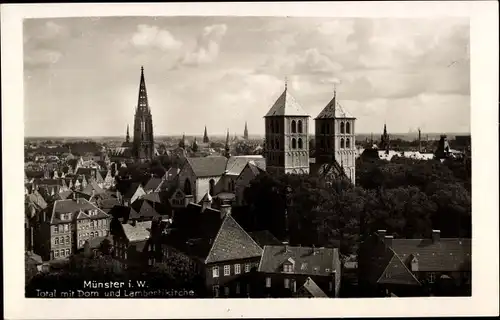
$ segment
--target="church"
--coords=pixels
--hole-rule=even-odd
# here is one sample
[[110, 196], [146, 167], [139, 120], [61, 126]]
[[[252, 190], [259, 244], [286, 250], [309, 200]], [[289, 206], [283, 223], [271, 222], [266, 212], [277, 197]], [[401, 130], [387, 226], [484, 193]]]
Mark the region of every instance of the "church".
[[285, 83], [285, 89], [265, 116], [265, 152], [267, 172], [271, 173], [300, 174], [311, 174], [333, 179], [342, 176], [346, 177], [355, 184], [355, 159], [356, 155], [355, 142], [355, 118], [344, 109], [337, 100], [335, 90], [331, 100], [315, 119], [315, 158], [310, 158], [309, 141], [309, 115], [292, 95]]
[[134, 119], [133, 141], [130, 141], [129, 127], [127, 124], [126, 140], [121, 147], [110, 149], [111, 157], [115, 159], [128, 159], [132, 158], [141, 162], [150, 161], [158, 154], [154, 144], [153, 123], [151, 111], [149, 104], [144, 74], [144, 68], [141, 66], [141, 71], [139, 88], [138, 99]]

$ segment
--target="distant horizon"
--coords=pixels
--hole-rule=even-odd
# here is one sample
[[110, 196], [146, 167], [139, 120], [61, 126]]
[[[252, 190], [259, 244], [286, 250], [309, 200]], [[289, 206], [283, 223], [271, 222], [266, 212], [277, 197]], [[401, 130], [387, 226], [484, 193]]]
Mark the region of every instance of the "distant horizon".
[[[81, 139], [104, 138], [125, 138], [125, 136], [119, 135], [111, 135], [107, 136], [25, 136], [24, 139]], [[447, 135], [451, 136], [464, 135], [471, 135], [471, 132], [431, 132], [427, 133], [422, 131], [422, 137], [429, 135], [435, 136], [436, 135]], [[182, 134], [160, 135], [154, 135], [154, 137], [166, 138], [169, 137], [181, 137], [184, 135], [187, 137], [203, 137], [203, 134], [187, 134], [180, 133]], [[389, 136], [402, 136], [417, 135], [417, 132], [405, 133], [398, 132], [394, 133], [388, 132]], [[377, 133], [373, 132], [374, 133], [356, 133], [355, 136], [369, 136], [373, 134], [374, 138], [382, 134], [382, 132]], [[218, 137], [225, 138], [227, 133], [216, 134], [208, 135], [209, 139], [212, 137]], [[264, 137], [265, 133], [260, 134], [249, 134], [249, 138], [256, 137]], [[235, 135], [230, 133], [230, 138], [233, 138]], [[243, 137], [243, 133], [242, 135], [237, 134], [236, 137]], [[310, 138], [314, 136], [314, 134], [310, 134]]]

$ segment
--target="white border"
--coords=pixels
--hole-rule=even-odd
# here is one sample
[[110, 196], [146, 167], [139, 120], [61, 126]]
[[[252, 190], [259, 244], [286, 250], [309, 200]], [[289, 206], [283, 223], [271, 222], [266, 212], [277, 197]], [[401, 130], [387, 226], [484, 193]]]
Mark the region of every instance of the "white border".
[[[432, 316], [445, 315], [498, 315], [499, 284], [498, 271], [498, 134], [498, 3], [494, 1], [444, 2], [411, 2], [265, 3], [195, 3], [159, 4], [44, 4], [1, 5], [2, 90], [3, 202], [5, 317], [9, 319], [142, 318], [274, 317]], [[68, 300], [29, 300], [24, 298], [23, 223], [23, 88], [22, 19], [48, 17], [113, 16], [166, 16], [171, 15], [279, 16], [396, 17], [469, 16], [471, 23], [471, 86], [473, 153], [473, 270], [473, 298], [355, 299], [288, 299], [282, 300], [256, 299], [234, 300], [230, 299], [202, 300]]]

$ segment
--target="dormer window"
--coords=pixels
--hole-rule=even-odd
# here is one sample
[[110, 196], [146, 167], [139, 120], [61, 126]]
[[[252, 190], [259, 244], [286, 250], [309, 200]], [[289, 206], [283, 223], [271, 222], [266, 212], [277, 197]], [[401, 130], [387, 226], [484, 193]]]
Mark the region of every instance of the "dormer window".
[[417, 272], [419, 271], [419, 267], [418, 260], [416, 257], [413, 257], [411, 261], [411, 271], [413, 272]]
[[293, 271], [293, 265], [290, 263], [287, 263], [283, 264], [283, 272], [288, 273], [292, 273]]

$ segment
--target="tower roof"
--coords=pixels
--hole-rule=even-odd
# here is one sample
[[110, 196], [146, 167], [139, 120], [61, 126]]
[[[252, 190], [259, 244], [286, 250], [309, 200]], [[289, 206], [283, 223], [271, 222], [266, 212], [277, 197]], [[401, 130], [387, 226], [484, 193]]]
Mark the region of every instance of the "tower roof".
[[336, 93], [335, 93], [332, 99], [319, 114], [315, 119], [325, 119], [342, 118], [346, 118], [355, 119], [355, 117], [353, 116], [337, 102], [336, 97]]
[[144, 76], [144, 69], [141, 65], [141, 74], [139, 92], [137, 108], [137, 111], [141, 111], [146, 113], [149, 112], [149, 107], [147, 93]]
[[276, 101], [272, 107], [264, 117], [283, 116], [299, 116], [310, 117], [303, 109], [294, 97], [290, 93], [285, 85], [285, 89], [281, 95]]

